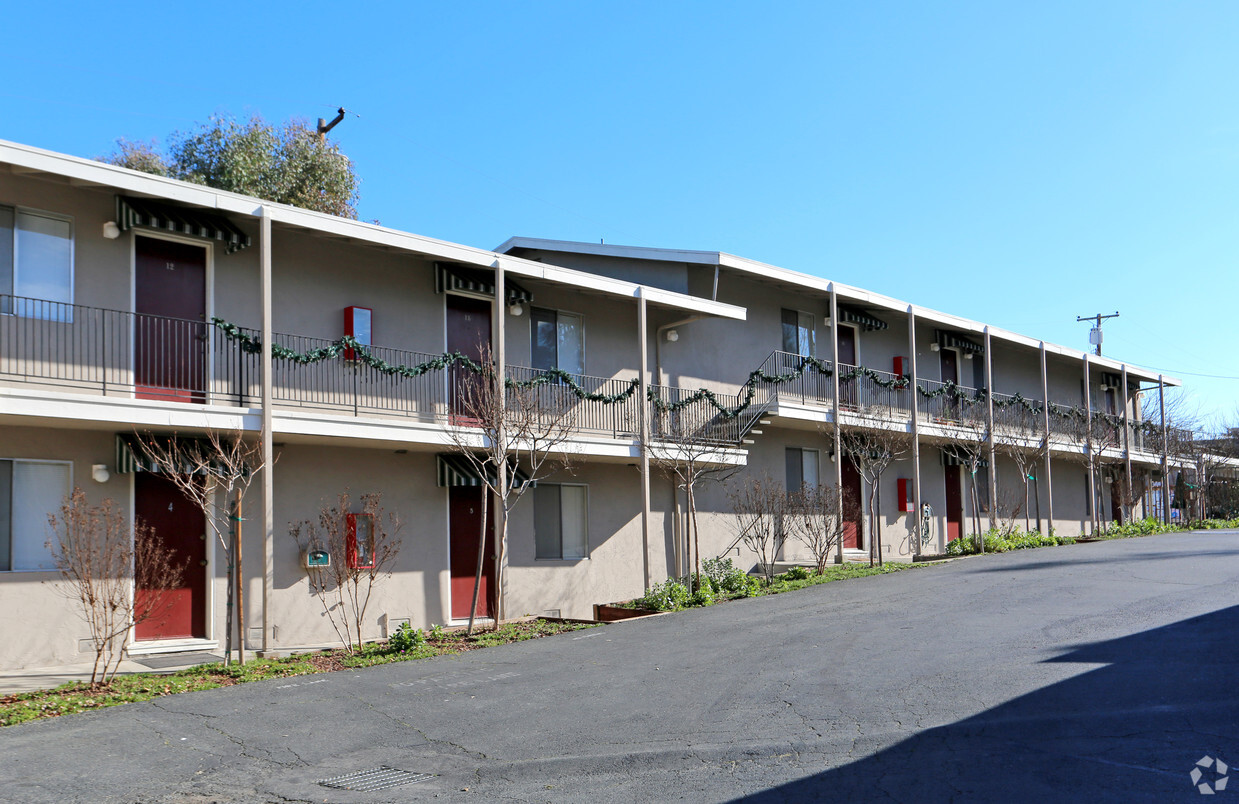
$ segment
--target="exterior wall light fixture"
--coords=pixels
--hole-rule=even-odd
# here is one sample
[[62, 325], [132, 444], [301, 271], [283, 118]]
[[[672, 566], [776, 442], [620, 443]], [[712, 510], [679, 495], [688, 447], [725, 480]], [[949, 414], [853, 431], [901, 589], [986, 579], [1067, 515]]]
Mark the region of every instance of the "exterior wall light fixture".
[[524, 309], [521, 303], [517, 302], [509, 305], [509, 312], [511, 316], [517, 317], [521, 316]]
[[114, 221], [109, 221], [103, 224], [103, 237], [110, 240], [114, 240], [120, 237], [121, 231], [118, 225]]
[[110, 478], [110, 473], [107, 464], [94, 464], [91, 468], [91, 475], [93, 480], [98, 483], [106, 483]]
[[666, 338], [668, 342], [675, 342], [679, 340], [678, 330], [673, 329], [667, 331]]

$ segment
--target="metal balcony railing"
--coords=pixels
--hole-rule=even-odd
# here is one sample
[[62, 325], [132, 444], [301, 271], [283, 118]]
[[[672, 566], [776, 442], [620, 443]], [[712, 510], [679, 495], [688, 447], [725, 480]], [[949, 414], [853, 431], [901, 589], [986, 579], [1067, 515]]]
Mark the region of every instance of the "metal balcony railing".
[[1021, 404], [1014, 395], [993, 393], [994, 411], [994, 427], [1011, 435], [1021, 436], [1038, 441], [1044, 436], [1045, 424], [1042, 403], [1038, 400], [1020, 396], [1025, 404]]
[[[261, 394], [261, 354], [251, 346], [244, 347], [237, 336], [256, 344], [259, 332], [239, 327], [232, 338], [210, 323], [4, 295], [0, 295], [0, 381], [28, 383], [85, 393], [210, 404], [257, 405]], [[345, 351], [338, 356], [311, 362], [277, 359], [273, 363], [273, 401], [277, 407], [313, 409], [360, 416], [406, 417], [429, 422], [452, 420], [452, 385], [463, 381], [467, 369], [432, 370], [416, 377], [385, 371]], [[549, 383], [530, 390], [531, 397], [546, 415], [569, 421], [572, 430], [632, 438], [639, 430], [639, 393], [612, 404], [578, 398], [566, 383]], [[373, 359], [392, 366], [413, 366], [435, 359], [439, 354], [372, 346], [366, 350]], [[624, 392], [631, 384], [625, 380], [579, 375], [572, 378], [585, 393], [612, 396]], [[302, 354], [333, 346], [335, 341], [276, 332], [274, 345]], [[508, 368], [508, 378], [524, 382], [541, 374], [540, 370], [516, 366]]]
[[[538, 423], [543, 427], [557, 423], [574, 431], [593, 433], [618, 438], [634, 438], [639, 434], [641, 402], [638, 388], [624, 398], [610, 403], [583, 398], [566, 382], [553, 380], [530, 388], [509, 388], [507, 392], [509, 409], [529, 409], [538, 419]], [[631, 381], [585, 375], [571, 375], [573, 380], [584, 394], [611, 397], [627, 393], [632, 385]], [[508, 378], [519, 383], [525, 383], [543, 375], [543, 370], [519, 366], [508, 366], [507, 371]]]
[[[667, 406], [685, 405], [681, 408], [661, 410], [654, 403], [650, 402], [651, 440], [665, 442], [687, 448], [697, 445], [738, 445], [752, 424], [764, 409], [764, 395], [757, 391], [751, 405], [730, 418], [704, 398], [686, 403], [697, 391], [677, 387], [654, 385], [650, 390]], [[715, 400], [728, 411], [735, 411], [746, 397], [736, 394], [714, 393]]]
[[[763, 389], [770, 399], [794, 403], [828, 405], [833, 398], [833, 386], [831, 378], [808, 366], [800, 376], [787, 382], [777, 383], [758, 382], [758, 387]], [[782, 351], [774, 351], [761, 365], [760, 370], [767, 375], [777, 376], [794, 374], [802, 368], [805, 358], [799, 354]], [[829, 367], [831, 361], [822, 361]]]
[[976, 401], [977, 389], [956, 384], [955, 388], [963, 395], [962, 399], [950, 393], [941, 393], [948, 384], [939, 381], [927, 380], [918, 380], [919, 387], [933, 396], [926, 396], [918, 391], [917, 395], [918, 415], [928, 422], [936, 424], [970, 426], [984, 425], [987, 417], [986, 406], [983, 400]]
[[[215, 327], [203, 322], [12, 296], [0, 295], [0, 377], [8, 381], [37, 384], [71, 391], [162, 400], [247, 405], [258, 399], [260, 356], [242, 351]], [[255, 335], [253, 330], [240, 330], [244, 335]]]
[[[403, 416], [425, 421], [438, 421], [448, 417], [448, 371], [431, 371], [417, 377], [406, 377], [396, 373], [387, 373], [357, 359], [349, 359], [349, 352], [344, 352], [338, 357], [305, 364], [279, 359], [273, 361], [273, 400], [281, 407], [300, 407], [363, 415]], [[373, 358], [395, 366], [413, 366], [439, 357], [430, 353], [370, 346], [367, 350]], [[300, 354], [331, 346], [335, 342], [324, 339], [276, 333], [273, 342]]]
[[[911, 384], [899, 375], [889, 372], [865, 369], [847, 364], [839, 364], [839, 398], [841, 410], [872, 418], [894, 419], [910, 416], [911, 410], [908, 399], [912, 391]], [[850, 376], [859, 370], [865, 372], [855, 376]]]

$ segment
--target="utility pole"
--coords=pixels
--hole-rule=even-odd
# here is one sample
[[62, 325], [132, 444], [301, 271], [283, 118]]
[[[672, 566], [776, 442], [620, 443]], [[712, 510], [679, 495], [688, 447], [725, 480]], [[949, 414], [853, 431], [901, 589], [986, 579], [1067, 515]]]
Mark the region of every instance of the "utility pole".
[[346, 111], [343, 107], [339, 107], [337, 116], [329, 123], [320, 117], [317, 122], [317, 133], [320, 142], [324, 141], [326, 134], [345, 118]]
[[1090, 332], [1090, 343], [1095, 345], [1095, 354], [1099, 357], [1102, 353], [1102, 321], [1106, 319], [1119, 317], [1119, 313], [1117, 310], [1114, 314], [1104, 315], [1099, 313], [1094, 316], [1077, 317], [1077, 322], [1095, 322], [1095, 326]]

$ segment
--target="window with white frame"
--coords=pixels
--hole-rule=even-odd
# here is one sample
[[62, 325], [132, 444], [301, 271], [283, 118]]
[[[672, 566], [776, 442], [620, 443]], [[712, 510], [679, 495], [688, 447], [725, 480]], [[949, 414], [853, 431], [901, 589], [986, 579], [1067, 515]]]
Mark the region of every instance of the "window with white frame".
[[27, 570], [51, 570], [55, 568], [48, 542], [52, 535], [48, 523], [49, 514], [58, 513], [69, 491], [70, 481], [70, 464], [66, 462], [15, 460], [0, 460], [0, 571]]
[[788, 492], [798, 492], [803, 486], [816, 487], [819, 483], [819, 451], [814, 449], [787, 448], [785, 452], [786, 472], [786, 487]]
[[584, 374], [583, 317], [577, 314], [541, 308], [532, 308], [530, 316], [531, 336], [531, 362], [533, 368], [542, 370], [557, 368], [574, 375]]
[[535, 557], [539, 559], [556, 560], [575, 560], [588, 558], [588, 531], [587, 486], [572, 484], [550, 484], [540, 483], [533, 490], [534, 504]]
[[0, 205], [0, 296], [12, 296], [32, 300], [19, 302], [7, 300], [0, 306], [0, 313], [14, 313], [28, 317], [62, 321], [72, 320], [69, 306], [73, 301], [73, 223], [68, 217]]
[[815, 325], [814, 316], [810, 313], [787, 309], [783, 309], [781, 313], [782, 327], [782, 351], [801, 356], [815, 356]]

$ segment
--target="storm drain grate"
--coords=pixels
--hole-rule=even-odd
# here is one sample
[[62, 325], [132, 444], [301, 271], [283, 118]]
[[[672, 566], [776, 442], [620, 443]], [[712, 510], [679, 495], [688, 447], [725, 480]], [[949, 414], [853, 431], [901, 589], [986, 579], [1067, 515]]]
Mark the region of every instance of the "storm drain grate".
[[434, 778], [435, 774], [411, 772], [384, 766], [376, 768], [354, 772], [318, 781], [320, 785], [331, 788], [365, 792], [374, 791], [421, 782]]

